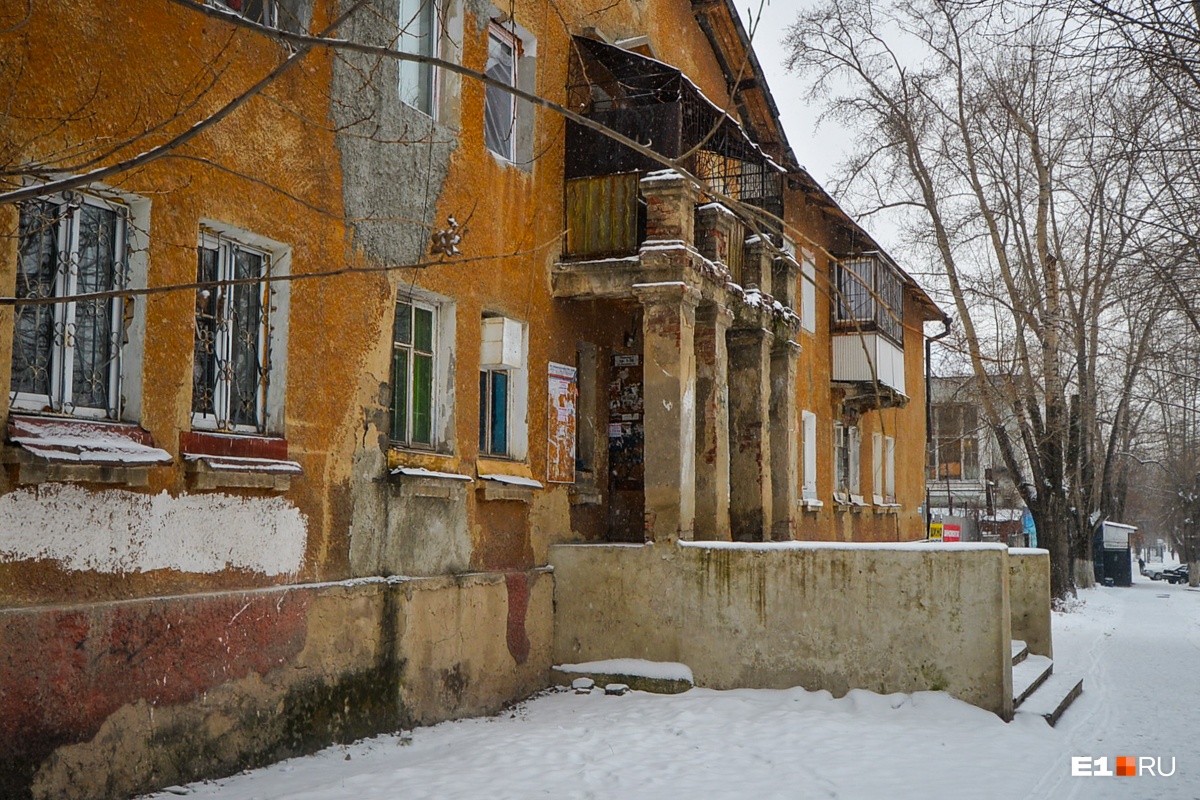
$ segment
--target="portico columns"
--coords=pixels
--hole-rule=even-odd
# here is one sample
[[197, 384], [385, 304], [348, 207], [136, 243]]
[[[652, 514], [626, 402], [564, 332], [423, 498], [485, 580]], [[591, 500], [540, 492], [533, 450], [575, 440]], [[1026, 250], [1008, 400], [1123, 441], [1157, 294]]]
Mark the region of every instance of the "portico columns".
[[772, 529], [772, 512], [770, 399], [771, 349], [774, 337], [770, 331], [757, 327], [733, 329], [728, 336], [731, 434], [730, 447], [730, 518], [733, 539], [741, 541], [762, 541], [770, 538]]
[[728, 541], [730, 537], [729, 371], [726, 335], [734, 316], [726, 307], [717, 303], [704, 303], [696, 312], [695, 349], [697, 368], [696, 445], [696, 512], [695, 539]]
[[643, 369], [645, 532], [647, 541], [668, 541], [694, 538], [696, 505], [696, 403], [695, 312], [700, 299], [700, 292], [682, 282], [635, 284], [632, 290], [643, 306], [644, 365]]

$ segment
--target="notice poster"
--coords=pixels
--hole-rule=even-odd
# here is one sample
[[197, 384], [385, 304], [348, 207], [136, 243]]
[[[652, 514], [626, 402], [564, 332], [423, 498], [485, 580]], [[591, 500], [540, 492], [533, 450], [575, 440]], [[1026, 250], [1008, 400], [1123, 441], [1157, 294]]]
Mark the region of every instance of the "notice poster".
[[574, 367], [550, 362], [548, 381], [548, 433], [547, 480], [553, 483], [575, 483], [577, 375]]
[[929, 539], [932, 541], [943, 541], [943, 524], [939, 522], [931, 522], [929, 528]]
[[948, 542], [961, 542], [961, 526], [957, 524], [952, 524], [946, 523], [943, 527], [943, 541]]

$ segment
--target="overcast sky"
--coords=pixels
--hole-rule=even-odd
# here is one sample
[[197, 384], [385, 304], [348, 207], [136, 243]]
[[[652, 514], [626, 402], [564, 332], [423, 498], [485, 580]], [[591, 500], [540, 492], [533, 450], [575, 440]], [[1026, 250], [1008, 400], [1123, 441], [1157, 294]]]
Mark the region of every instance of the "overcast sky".
[[[799, 162], [823, 185], [828, 184], [837, 162], [841, 160], [849, 148], [844, 136], [837, 135], [830, 122], [824, 125], [832, 132], [824, 134], [814, 131], [814, 125], [819, 109], [807, 103], [808, 90], [802, 81], [784, 69], [785, 51], [781, 41], [787, 28], [794, 20], [801, 9], [815, 5], [815, 0], [768, 0], [762, 9], [762, 17], [754, 34], [753, 45], [779, 108], [788, 137]], [[760, 0], [735, 0], [741, 19], [749, 32], [759, 10]]]
[[[762, 2], [761, 19], [753, 36], [753, 45], [780, 113], [788, 139], [799, 163], [827, 190], [832, 190], [832, 178], [840, 164], [854, 148], [853, 134], [833, 121], [824, 121], [818, 129], [815, 124], [820, 113], [819, 104], [809, 102], [810, 91], [804, 80], [784, 69], [785, 51], [782, 40], [788, 27], [802, 10], [819, 5], [824, 0], [734, 0], [748, 33]], [[834, 196], [847, 212], [851, 213], [886, 250], [898, 256], [899, 232], [894, 221], [885, 214], [869, 219], [860, 217], [846, 197]], [[910, 272], [914, 271], [913, 265], [905, 265]]]

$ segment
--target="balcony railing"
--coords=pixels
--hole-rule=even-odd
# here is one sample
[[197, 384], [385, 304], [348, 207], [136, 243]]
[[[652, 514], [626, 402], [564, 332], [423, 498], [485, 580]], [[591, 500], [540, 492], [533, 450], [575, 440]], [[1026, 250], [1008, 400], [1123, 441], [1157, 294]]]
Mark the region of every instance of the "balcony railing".
[[565, 190], [566, 238], [565, 255], [570, 258], [590, 258], [620, 256], [636, 253], [645, 236], [645, 217], [644, 204], [639, 195], [639, 172], [627, 172], [615, 174], [578, 178], [567, 180]]

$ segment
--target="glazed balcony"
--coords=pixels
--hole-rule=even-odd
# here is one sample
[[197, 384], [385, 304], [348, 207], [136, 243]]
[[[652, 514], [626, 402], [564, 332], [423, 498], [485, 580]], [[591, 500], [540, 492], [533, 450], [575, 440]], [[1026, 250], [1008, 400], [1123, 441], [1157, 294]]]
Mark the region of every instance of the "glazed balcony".
[[903, 299], [904, 283], [899, 270], [881, 253], [869, 252], [843, 258], [837, 265], [835, 282], [836, 296], [832, 343], [833, 367], [832, 380], [847, 387], [847, 402], [864, 409], [901, 406], [907, 403], [905, 371]]

